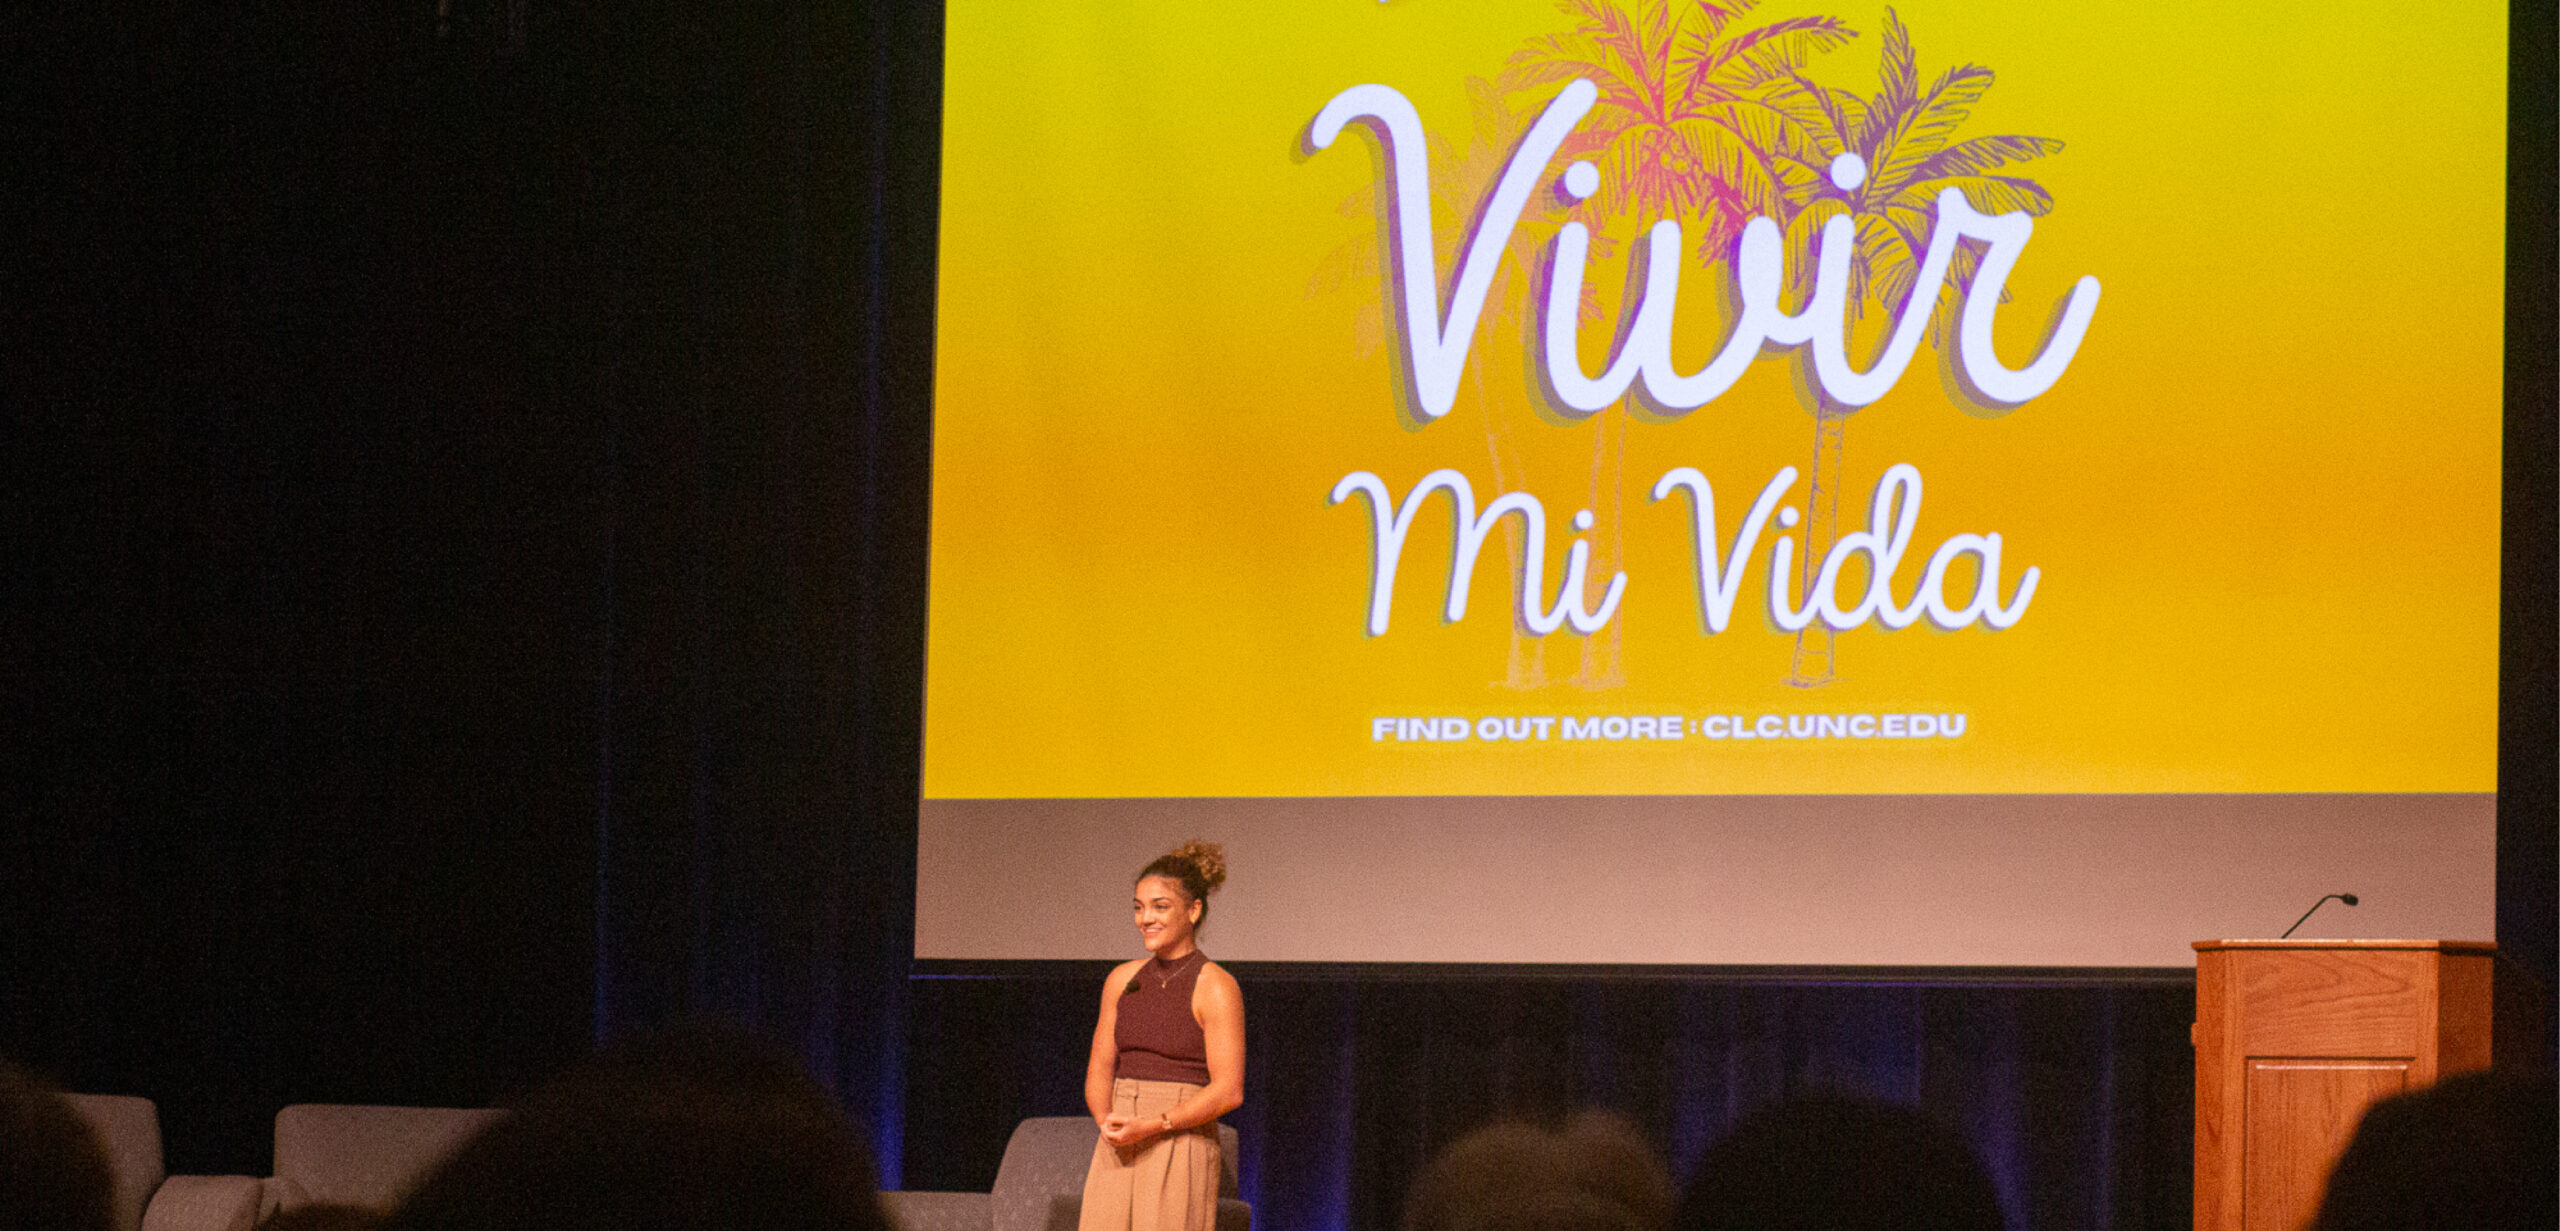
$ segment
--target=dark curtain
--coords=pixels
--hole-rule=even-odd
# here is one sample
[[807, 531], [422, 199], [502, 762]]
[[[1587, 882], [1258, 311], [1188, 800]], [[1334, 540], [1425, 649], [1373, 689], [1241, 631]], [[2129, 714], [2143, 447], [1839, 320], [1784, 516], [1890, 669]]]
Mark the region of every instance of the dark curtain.
[[0, 1046], [75, 1087], [158, 1099], [173, 1171], [263, 1171], [273, 1111], [289, 1101], [473, 1102], [505, 1096], [578, 1054], [588, 1030], [599, 627], [612, 605], [598, 584], [610, 408], [592, 395], [599, 329], [582, 308], [598, 253], [576, 117], [594, 114], [568, 64], [537, 67], [464, 28], [438, 35], [430, 5], [17, 6], [0, 18], [6, 121], [0, 123], [0, 415], [9, 569], [1, 595]]
[[362, 0], [346, 5], [13, 10], [0, 19], [5, 48], [0, 318], [12, 574], [1, 598], [7, 824], [0, 826], [0, 1046], [80, 1089], [145, 1093], [160, 1101], [175, 1169], [264, 1172], [272, 1112], [287, 1101], [485, 1102], [514, 1094], [606, 1035], [686, 1017], [730, 1017], [793, 1045], [867, 1122], [895, 1122], [913, 846], [939, 13], [929, 6], [707, 5], [656, 11], [510, 0]]
[[[159, 1099], [175, 1172], [263, 1171], [272, 1112], [289, 1101], [469, 1104], [509, 1098], [601, 1037], [701, 1016], [742, 1021], [800, 1052], [873, 1137], [891, 1185], [984, 1188], [1019, 1117], [1072, 1112], [1098, 972], [1073, 966], [979, 978], [910, 976], [940, 17], [934, 4], [738, 3], [651, 10], [517, 0], [361, 0], [331, 7], [226, 4], [5, 14], [0, 136], [0, 391], [12, 569], [0, 605], [0, 1047], [77, 1087]], [[1246, 1183], [1267, 1227], [1384, 1227], [1427, 1153], [1485, 1117], [1611, 1106], [1683, 1161], [1753, 1100], [1839, 1085], [1923, 1104], [1983, 1149], [2021, 1228], [2185, 1225], [2191, 990], [2175, 984], [1945, 984], [1246, 969], [1253, 1062], [1242, 1129]], [[2552, 956], [2550, 14], [2518, 6], [2518, 286], [2513, 319], [2500, 938], [2546, 981]]]
[[596, 175], [600, 403], [609, 407], [598, 581], [610, 603], [598, 640], [594, 1031], [599, 1034], [707, 1015], [741, 1022], [792, 1046], [873, 1125], [895, 1124], [901, 1097], [904, 977], [910, 935], [922, 640], [922, 590], [939, 16], [935, 10], [770, 4], [683, 30], [602, 31], [596, 131], [611, 143]]
[[[2041, 985], [1747, 980], [1667, 976], [1301, 973], [1246, 964], [1248, 1078], [1245, 1107], [1237, 1114], [1242, 1185], [1260, 1224], [1283, 1228], [1392, 1228], [1405, 1189], [1433, 1151], [1469, 1129], [1505, 1115], [1544, 1120], [1587, 1106], [1626, 1115], [1676, 1165], [1684, 1164], [1749, 1107], [1795, 1091], [1850, 1090], [1922, 1106], [1963, 1132], [1983, 1152], [2018, 1228], [2182, 1228], [2191, 1226], [2193, 982]], [[929, 977], [916, 982], [905, 1142], [908, 1187], [984, 1190], [993, 1179], [1006, 1135], [1022, 1116], [1079, 1114], [1083, 1056], [1105, 967], [985, 977]]]
[[2501, 1014], [2512, 1051], [2528, 1048], [2548, 1071], [2560, 1056], [2560, 890], [2560, 735], [2560, 651], [2560, 471], [2560, 68], [2560, 21], [2553, 5], [2521, 1], [2510, 5], [2506, 340], [2502, 567], [2497, 939], [2501, 952]]

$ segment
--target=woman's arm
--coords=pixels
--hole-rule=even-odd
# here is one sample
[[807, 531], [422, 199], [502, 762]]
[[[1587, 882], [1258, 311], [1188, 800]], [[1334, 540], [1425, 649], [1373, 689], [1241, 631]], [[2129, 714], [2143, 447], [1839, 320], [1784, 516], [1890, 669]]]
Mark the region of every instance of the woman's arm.
[[1146, 1118], [1124, 1126], [1121, 1136], [1113, 1139], [1115, 1145], [1127, 1145], [1160, 1134], [1192, 1128], [1210, 1122], [1242, 1106], [1246, 1024], [1240, 988], [1233, 977], [1213, 962], [1205, 966], [1196, 982], [1192, 1010], [1203, 1031], [1209, 1080], [1201, 1090], [1180, 1103], [1160, 1118]]
[[1104, 986], [1095, 1032], [1091, 1044], [1084, 1090], [1088, 1110], [1107, 1135], [1111, 1128], [1112, 1086], [1116, 1071], [1116, 1009], [1123, 988], [1131, 974], [1129, 962], [1114, 969]]

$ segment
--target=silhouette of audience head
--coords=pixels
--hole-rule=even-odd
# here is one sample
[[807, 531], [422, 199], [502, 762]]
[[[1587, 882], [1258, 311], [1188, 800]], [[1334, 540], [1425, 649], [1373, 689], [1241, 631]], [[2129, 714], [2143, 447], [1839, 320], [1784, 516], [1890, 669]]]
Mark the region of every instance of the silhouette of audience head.
[[538, 1090], [512, 1115], [471, 1141], [393, 1212], [385, 1226], [396, 1231], [727, 1231], [890, 1231], [864, 1150], [830, 1098], [795, 1061], [732, 1032], [693, 1028], [610, 1048]]
[[116, 1224], [113, 1177], [104, 1151], [92, 1129], [56, 1091], [16, 1065], [0, 1059], [0, 1227], [47, 1231], [112, 1231]]
[[1670, 1212], [1672, 1189], [1664, 1165], [1627, 1122], [1608, 1113], [1585, 1111], [1552, 1129], [1518, 1121], [1502, 1121], [1471, 1132], [1442, 1151], [1408, 1191], [1402, 1231], [1660, 1231]]
[[2313, 1231], [2504, 1231], [2509, 1228], [2548, 1231], [2555, 1226], [2555, 1159], [2560, 1159], [2560, 1140], [2555, 1140], [2555, 1091], [2550, 1081], [2532, 1082], [2481, 1072], [2453, 1077], [2426, 1089], [2385, 1099], [2369, 1109], [2331, 1175]]
[[1673, 1220], [1678, 1231], [2003, 1231], [2004, 1219], [1996, 1190], [1983, 1163], [1960, 1137], [1916, 1109], [1855, 1096], [1830, 1094], [1795, 1098], [1753, 1111], [1702, 1155]]

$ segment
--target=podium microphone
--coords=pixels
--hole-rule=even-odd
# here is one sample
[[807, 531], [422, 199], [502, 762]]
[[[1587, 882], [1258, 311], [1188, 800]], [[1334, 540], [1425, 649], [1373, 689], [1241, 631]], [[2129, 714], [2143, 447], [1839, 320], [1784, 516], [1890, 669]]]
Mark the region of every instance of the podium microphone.
[[2321, 898], [2277, 939], [2288, 938], [2314, 913], [2329, 900], [2335, 899], [2341, 901], [2346, 907], [2354, 907], [2359, 904], [2357, 896], [2352, 893], [2332, 893]]

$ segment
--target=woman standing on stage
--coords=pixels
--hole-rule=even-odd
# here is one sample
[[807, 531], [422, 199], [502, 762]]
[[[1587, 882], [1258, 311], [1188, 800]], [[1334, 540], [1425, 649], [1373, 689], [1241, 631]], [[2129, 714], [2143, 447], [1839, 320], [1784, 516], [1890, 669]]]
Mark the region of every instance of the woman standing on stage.
[[1085, 1083], [1086, 1103], [1102, 1131], [1085, 1183], [1079, 1231], [1212, 1231], [1222, 1170], [1216, 1119], [1242, 1105], [1244, 1006], [1236, 980], [1199, 950], [1196, 937], [1209, 912], [1207, 899], [1226, 879], [1222, 848], [1194, 839], [1150, 863], [1139, 873], [1134, 890], [1135, 921], [1148, 957], [1121, 964], [1105, 982]]

